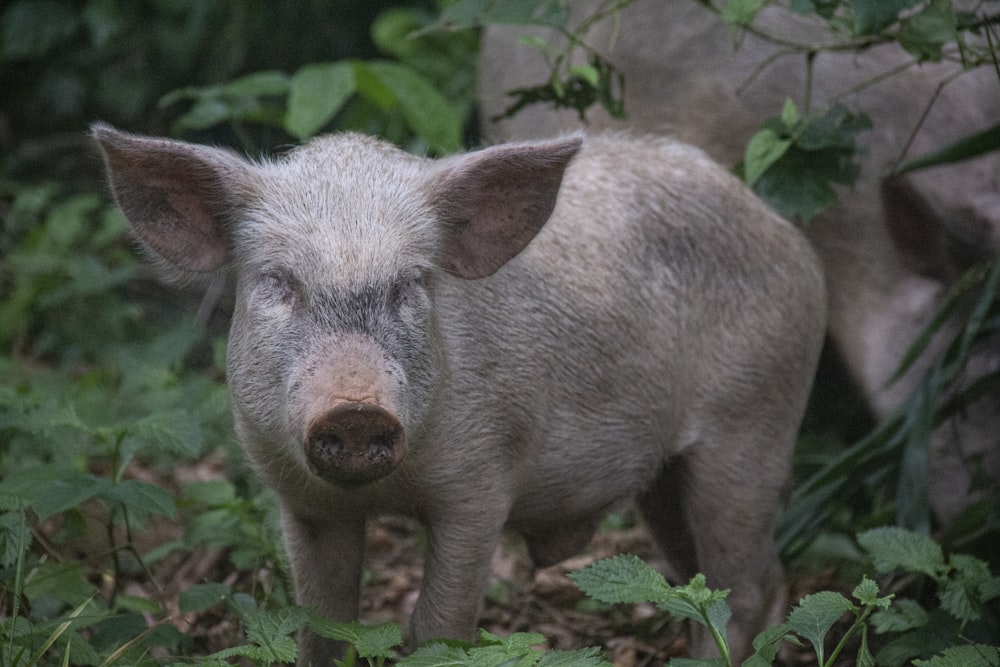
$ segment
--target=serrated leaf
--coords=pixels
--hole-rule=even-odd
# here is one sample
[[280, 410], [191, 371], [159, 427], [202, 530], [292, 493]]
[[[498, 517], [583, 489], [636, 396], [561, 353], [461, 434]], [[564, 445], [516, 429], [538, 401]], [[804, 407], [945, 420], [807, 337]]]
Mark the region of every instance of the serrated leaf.
[[948, 581], [938, 591], [938, 596], [942, 609], [963, 623], [979, 619], [981, 615], [981, 607], [976, 600], [971, 597], [970, 592], [960, 581]]
[[69, 605], [80, 605], [92, 597], [94, 593], [94, 587], [89, 582], [86, 573], [81, 562], [72, 562], [58, 563], [51, 560], [38, 566], [33, 575], [24, 582], [23, 592], [27, 599], [35, 600], [42, 596], [50, 596]]
[[804, 597], [788, 616], [787, 624], [790, 630], [796, 633], [811, 643], [819, 659], [819, 663], [823, 663], [824, 647], [824, 639], [829, 631], [847, 612], [855, 610], [855, 606], [841, 594], [831, 591], [822, 591]]
[[220, 506], [235, 500], [236, 496], [235, 486], [230, 482], [223, 480], [194, 482], [184, 487], [184, 496], [185, 500], [203, 503], [210, 506]]
[[301, 140], [309, 138], [330, 121], [356, 91], [356, 85], [352, 66], [345, 62], [328, 63], [305, 65], [295, 72], [290, 82], [287, 112], [284, 124], [289, 133]]
[[923, 573], [936, 578], [944, 566], [944, 559], [941, 547], [929, 537], [894, 527], [882, 527], [869, 530], [857, 536], [859, 544], [866, 550], [873, 559], [876, 570], [884, 574], [899, 569]]
[[660, 602], [669, 597], [671, 588], [664, 578], [635, 555], [624, 554], [608, 559], [601, 560], [568, 575], [586, 595], [602, 602], [611, 603]]
[[31, 499], [31, 505], [41, 521], [53, 515], [78, 506], [88, 500], [95, 498], [112, 484], [109, 480], [91, 475], [79, 475], [63, 479], [54, 480], [45, 486], [36, 490], [37, 495]]
[[404, 658], [397, 663], [399, 667], [466, 667], [468, 659], [467, 651], [463, 648], [447, 644], [443, 642], [434, 642], [420, 647], [408, 656]]
[[172, 496], [160, 487], [140, 480], [125, 480], [115, 484], [110, 484], [101, 491], [100, 497], [114, 503], [120, 503], [125, 506], [130, 520], [143, 521], [151, 515], [162, 515], [172, 519], [176, 514], [176, 508]]
[[197, 420], [184, 410], [162, 410], [135, 420], [129, 421], [115, 427], [125, 431], [124, 447], [132, 451], [139, 451], [146, 448], [153, 448], [186, 456], [195, 456], [199, 454], [204, 444], [204, 434]]
[[742, 663], [742, 667], [770, 667], [776, 658], [782, 643], [790, 637], [788, 624], [783, 623], [765, 629], [756, 636], [752, 643], [755, 653]]
[[871, 625], [877, 634], [883, 634], [891, 632], [903, 632], [923, 627], [927, 624], [929, 617], [927, 613], [921, 605], [912, 599], [903, 598], [898, 600], [889, 608], [874, 612], [869, 619]]
[[544, 635], [537, 633], [532, 633], [520, 632], [514, 633], [507, 637], [502, 637], [489, 632], [483, 629], [479, 629], [480, 646], [490, 645], [494, 645], [501, 648], [506, 652], [513, 655], [528, 650], [537, 645], [544, 644], [546, 640]]
[[889, 607], [894, 595], [879, 597], [879, 588], [877, 583], [864, 575], [862, 580], [852, 593], [853, 597], [858, 600], [862, 605], [880, 608], [885, 608]]
[[868, 643], [868, 626], [863, 624], [862, 629], [861, 645], [858, 650], [856, 662], [856, 667], [875, 667], [875, 660], [870, 650]]
[[217, 583], [208, 583], [195, 585], [182, 592], [179, 597], [179, 611], [183, 614], [205, 610], [225, 600], [231, 595], [232, 590], [228, 585]]
[[714, 600], [706, 607], [706, 615], [712, 628], [725, 640], [727, 636], [727, 626], [732, 614], [731, 610], [724, 600]]
[[949, 647], [939, 655], [926, 660], [913, 660], [914, 667], [1000, 667], [1000, 651], [997, 647], [979, 644]]
[[364, 658], [385, 658], [389, 659], [395, 657], [395, 649], [402, 644], [402, 634], [398, 625], [392, 624], [386, 624], [375, 626], [368, 626], [357, 622], [349, 623], [340, 623], [311, 614], [309, 618], [309, 623], [314, 632], [322, 636], [347, 642], [353, 645], [359, 657]]
[[549, 650], [540, 659], [535, 667], [611, 667], [612, 663], [607, 660], [600, 649], [595, 647], [569, 651], [561, 650]]
[[287, 607], [277, 610], [261, 610], [246, 621], [246, 630], [248, 638], [264, 646], [278, 638], [284, 637], [297, 630], [308, 621], [309, 616], [306, 610], [300, 607]]

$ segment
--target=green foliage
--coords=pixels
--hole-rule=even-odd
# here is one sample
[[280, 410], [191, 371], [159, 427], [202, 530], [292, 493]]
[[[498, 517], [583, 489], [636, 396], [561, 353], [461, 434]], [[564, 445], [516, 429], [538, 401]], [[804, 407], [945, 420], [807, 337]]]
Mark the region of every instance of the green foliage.
[[515, 667], [609, 667], [610, 663], [601, 656], [598, 649], [591, 648], [574, 651], [540, 650], [534, 647], [544, 643], [545, 639], [542, 635], [531, 633], [515, 633], [504, 639], [481, 629], [479, 643], [472, 647], [453, 643], [429, 642], [398, 662], [401, 667], [446, 667], [460, 665], [474, 665], [478, 667], [497, 667], [504, 665]]
[[[931, 342], [962, 308], [968, 313], [941, 353], [931, 364], [911, 398], [886, 418], [867, 436], [838, 453], [796, 487], [780, 520], [777, 533], [779, 545], [786, 554], [793, 555], [801, 552], [821, 529], [863, 497], [873, 495], [878, 487], [896, 483], [894, 512], [900, 525], [925, 533], [930, 527], [930, 512], [927, 499], [927, 456], [932, 432], [965, 409], [988, 396], [1000, 385], [1000, 370], [993, 370], [971, 382], [964, 380], [964, 372], [970, 361], [984, 346], [991, 345], [1000, 333], [1000, 259], [974, 266], [955, 282], [938, 313], [904, 355], [897, 378], [909, 369]], [[955, 530], [981, 531], [996, 514], [995, 501], [986, 499], [967, 510], [967, 521], [957, 520]]]
[[[590, 28], [602, 19], [616, 14], [634, 0], [614, 0], [604, 3], [579, 25], [570, 27], [569, 4], [558, 0], [519, 0], [515, 2], [492, 2], [480, 0], [457, 0], [442, 11], [439, 21], [434, 27], [444, 31], [454, 31], [491, 24], [536, 24], [550, 29], [564, 37], [564, 44], [554, 47], [544, 40], [529, 39], [524, 43], [543, 52], [551, 70], [550, 79], [537, 85], [508, 91], [514, 102], [495, 119], [511, 117], [527, 106], [540, 103], [549, 104], [556, 108], [575, 109], [583, 121], [587, 109], [598, 102], [613, 117], [624, 118], [624, 77], [611, 62], [586, 43], [585, 38]], [[587, 64], [578, 64], [577, 53], [583, 54]]]
[[274, 126], [302, 141], [333, 125], [338, 129], [377, 134], [417, 152], [429, 150], [439, 154], [455, 153], [462, 145], [462, 130], [469, 117], [475, 42], [473, 34], [449, 33], [423, 31], [433, 17], [416, 9], [398, 7], [381, 14], [372, 25], [373, 41], [382, 52], [398, 60], [350, 59], [304, 64], [289, 75], [274, 71], [257, 72], [222, 84], [181, 88], [164, 96], [159, 105], [166, 109], [185, 102], [190, 106], [175, 122], [173, 131], [202, 130], [226, 123], [238, 129], [248, 122]]
[[737, 171], [742, 171], [745, 182], [784, 217], [806, 223], [838, 200], [832, 184], [853, 185], [861, 173], [855, 158], [858, 153], [858, 135], [871, 128], [871, 121], [865, 114], [852, 114], [843, 105], [834, 105], [821, 114], [814, 112], [802, 117], [792, 101], [787, 100], [780, 116], [768, 120], [748, 142], [744, 161]]
[[[899, 665], [914, 658], [917, 665], [995, 664], [997, 647], [986, 645], [955, 645], [967, 623], [981, 619], [983, 606], [1000, 596], [1000, 578], [991, 573], [986, 563], [969, 555], [954, 554], [946, 561], [941, 547], [925, 536], [887, 526], [859, 534], [857, 540], [881, 575], [900, 571], [928, 576], [936, 587], [940, 607], [928, 612], [914, 599], [895, 599], [895, 595], [881, 595], [880, 585], [865, 575], [851, 593], [851, 600], [836, 591], [824, 591], [804, 596], [789, 614], [785, 623], [764, 630], [753, 642], [755, 653], [743, 663], [744, 667], [763, 667], [774, 664], [781, 643], [787, 641], [798, 644], [803, 640], [811, 645], [821, 667], [831, 667], [846, 648], [854, 646], [857, 665]], [[728, 592], [707, 589], [703, 575], [696, 575], [687, 586], [673, 587], [638, 558], [626, 555], [600, 561], [570, 575], [582, 591], [595, 599], [610, 603], [653, 602], [666, 611], [706, 626], [715, 642], [721, 657], [702, 660], [673, 659], [670, 664], [676, 667], [732, 666], [724, 629], [731, 613], [725, 602]], [[896, 634], [900, 635], [874, 657], [869, 642], [869, 628], [879, 635]], [[927, 631], [933, 621], [958, 621], [960, 630], [935, 636]], [[836, 644], [828, 651], [832, 628], [847, 625]], [[992, 641], [1000, 641], [994, 629]]]

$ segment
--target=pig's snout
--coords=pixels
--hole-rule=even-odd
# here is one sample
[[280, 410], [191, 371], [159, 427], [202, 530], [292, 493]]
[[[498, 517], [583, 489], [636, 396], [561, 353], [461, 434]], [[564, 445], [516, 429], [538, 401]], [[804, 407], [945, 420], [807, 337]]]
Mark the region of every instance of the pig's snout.
[[382, 478], [396, 468], [406, 451], [406, 441], [403, 427], [395, 417], [383, 408], [369, 403], [348, 403], [337, 406], [312, 423], [308, 430], [305, 443], [305, 450], [307, 462], [314, 473], [329, 482], [339, 486], [353, 487]]

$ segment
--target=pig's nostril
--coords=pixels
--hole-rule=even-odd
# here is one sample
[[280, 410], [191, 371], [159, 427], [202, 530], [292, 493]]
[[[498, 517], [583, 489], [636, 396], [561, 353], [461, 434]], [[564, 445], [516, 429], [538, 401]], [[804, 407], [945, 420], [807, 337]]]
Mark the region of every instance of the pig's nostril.
[[307, 462], [314, 473], [331, 483], [350, 487], [373, 481], [390, 473], [401, 461], [406, 448], [405, 435], [402, 426], [396, 418], [381, 407], [364, 403], [352, 403], [338, 406], [313, 423], [308, 432], [305, 444]]

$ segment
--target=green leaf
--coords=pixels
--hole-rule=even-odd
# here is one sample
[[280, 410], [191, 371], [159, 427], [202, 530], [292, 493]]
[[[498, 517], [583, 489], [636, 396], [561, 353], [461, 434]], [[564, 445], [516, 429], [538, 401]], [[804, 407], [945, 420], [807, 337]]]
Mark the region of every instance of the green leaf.
[[179, 597], [179, 611], [183, 614], [205, 610], [225, 601], [233, 592], [228, 585], [217, 583], [208, 583], [195, 585], [182, 592]]
[[402, 644], [402, 635], [399, 626], [394, 624], [385, 624], [377, 626], [367, 626], [360, 623], [340, 623], [325, 619], [315, 614], [309, 614], [309, 623], [314, 632], [321, 636], [347, 642], [353, 645], [359, 657], [367, 659], [372, 658], [380, 658], [391, 659], [395, 657], [395, 649]]
[[265, 97], [270, 96], [274, 97], [288, 95], [290, 84], [288, 75], [280, 71], [268, 70], [251, 73], [233, 80], [222, 86], [221, 90], [224, 94], [232, 96]]
[[861, 643], [857, 654], [856, 667], [875, 667], [875, 659], [870, 650], [868, 640], [868, 626], [863, 624]]
[[101, 491], [100, 497], [114, 503], [120, 503], [125, 506], [130, 520], [142, 522], [150, 515], [160, 515], [172, 518], [176, 515], [176, 508], [172, 496], [163, 489], [155, 485], [138, 480], [125, 480], [116, 484], [111, 484]]
[[754, 191], [782, 216], [790, 220], [799, 220], [804, 224], [837, 202], [837, 197], [827, 178], [817, 170], [817, 162], [811, 153], [795, 150], [789, 150], [782, 160], [778, 161], [759, 178], [753, 187]]
[[978, 620], [981, 616], [981, 607], [977, 600], [973, 598], [968, 589], [958, 581], [947, 581], [938, 591], [938, 596], [943, 610], [950, 614], [964, 624], [970, 621]]
[[945, 148], [927, 155], [905, 162], [897, 168], [894, 174], [899, 175], [912, 171], [940, 165], [953, 163], [977, 157], [1000, 149], [1000, 123], [992, 127], [964, 138]]
[[913, 660], [914, 667], [1000, 667], [1000, 650], [994, 646], [976, 644], [951, 647], [946, 649], [939, 655], [926, 660]]
[[228, 504], [236, 499], [236, 491], [232, 482], [221, 480], [194, 482], [184, 487], [184, 499], [205, 504], [211, 507], [215, 507]]
[[878, 597], [879, 588], [876, 582], [864, 575], [861, 582], [852, 593], [853, 597], [859, 600], [861, 605], [885, 609], [889, 607], [894, 596], [893, 594], [883, 597]]
[[765, 0], [730, 0], [723, 8], [721, 15], [724, 21], [736, 26], [747, 26], [751, 24], [755, 18], [757, 14], [765, 4]]
[[446, 99], [421, 75], [411, 67], [387, 61], [374, 61], [365, 64], [365, 69], [375, 77], [394, 94], [407, 125], [434, 150], [440, 153], [451, 153], [461, 149], [461, 123], [454, 110]]
[[297, 70], [291, 79], [286, 117], [284, 123], [286, 130], [291, 134], [301, 140], [311, 137], [332, 119], [356, 90], [353, 68], [348, 62], [340, 62], [306, 65]]
[[[674, 587], [670, 589], [668, 594], [657, 603], [659, 607], [674, 615], [684, 617], [715, 628], [724, 638], [725, 627], [731, 613], [724, 600], [729, 594], [728, 590], [716, 591], [707, 587], [705, 575], [699, 573], [693, 577], [687, 585]], [[721, 629], [718, 624], [721, 620]]]
[[510, 655], [520, 654], [530, 649], [534, 646], [544, 644], [546, 640], [544, 635], [537, 633], [530, 633], [520, 632], [514, 633], [506, 638], [498, 636], [483, 629], [479, 630], [480, 645], [493, 645], [502, 648], [504, 652]]
[[538, 662], [536, 667], [611, 667], [612, 663], [607, 660], [600, 649], [595, 647], [569, 651], [561, 650], [550, 650], [545, 653]]
[[89, 582], [82, 563], [78, 562], [57, 563], [53, 561], [48, 561], [38, 566], [32, 576], [25, 581], [23, 592], [28, 599], [33, 601], [43, 596], [48, 596], [69, 605], [80, 605], [87, 601], [94, 593], [94, 588]]
[[823, 665], [824, 647], [824, 640], [826, 635], [836, 622], [840, 620], [847, 612], [856, 610], [855, 606], [841, 594], [829, 590], [805, 596], [789, 615], [787, 622], [789, 629], [810, 642], [819, 658], [819, 662]]
[[431, 643], [425, 644], [397, 663], [401, 667], [467, 667], [469, 663], [467, 651], [463, 647], [436, 641]]
[[896, 633], [925, 627], [930, 617], [920, 604], [913, 599], [903, 598], [896, 601], [891, 607], [874, 612], [870, 617], [870, 623], [877, 634]]
[[858, 542], [873, 559], [876, 570], [884, 574], [899, 569], [923, 573], [935, 578], [939, 577], [944, 564], [944, 559], [941, 547], [929, 537], [894, 527], [883, 527], [870, 530], [858, 535]]
[[78, 475], [58, 480], [54, 480], [46, 486], [36, 490], [37, 496], [32, 499], [31, 505], [41, 521], [53, 515], [78, 506], [88, 500], [95, 498], [112, 485], [109, 480], [89, 475]]
[[786, 98], [781, 112], [780, 119], [784, 126], [789, 129], [795, 128], [799, 121], [799, 113], [794, 101], [790, 98]]
[[742, 667], [769, 667], [775, 660], [782, 644], [789, 636], [789, 628], [787, 624], [783, 623], [765, 629], [756, 636], [752, 643], [755, 653], [744, 662]]
[[930, 2], [921, 12], [902, 21], [898, 36], [900, 45], [921, 60], [940, 61], [942, 57], [942, 48], [944, 44], [957, 39], [954, 17], [951, 12], [951, 4], [942, 7], [941, 3]]
[[302, 607], [288, 607], [276, 610], [260, 610], [246, 621], [246, 632], [248, 639], [261, 647], [261, 651], [255, 655], [255, 659], [276, 662], [294, 662], [297, 654], [297, 646], [295, 640], [289, 636], [308, 621], [308, 613]]
[[570, 74], [578, 77], [586, 81], [592, 86], [596, 88], [600, 82], [600, 73], [598, 69], [592, 65], [578, 65], [570, 68]]
[[764, 173], [788, 151], [793, 141], [789, 138], [783, 138], [772, 128], [766, 127], [756, 132], [747, 145], [744, 162], [744, 180], [751, 188], [755, 185]]
[[635, 555], [624, 554], [608, 559], [601, 560], [568, 575], [586, 595], [602, 602], [611, 603], [660, 602], [669, 597], [671, 593], [671, 588], [664, 578]]
[[854, 34], [860, 36], [876, 34], [893, 23], [902, 10], [915, 6], [921, 0], [852, 0], [851, 4], [854, 21]]

